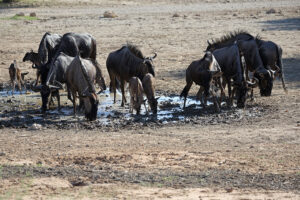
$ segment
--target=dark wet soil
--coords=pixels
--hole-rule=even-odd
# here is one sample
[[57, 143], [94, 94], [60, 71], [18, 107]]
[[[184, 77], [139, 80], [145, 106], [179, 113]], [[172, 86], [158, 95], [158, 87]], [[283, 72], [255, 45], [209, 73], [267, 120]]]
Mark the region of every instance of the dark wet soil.
[[[46, 114], [42, 114], [37, 104], [28, 101], [25, 106], [20, 105], [20, 101], [14, 98], [6, 100], [0, 99], [1, 107], [4, 108], [0, 110], [0, 128], [9, 127], [7, 128], [25, 129], [32, 128], [33, 124], [38, 124], [41, 128], [68, 129], [72, 128], [79, 129], [92, 129], [115, 130], [127, 128], [128, 129], [134, 129], [142, 127], [150, 127], [171, 126], [174, 124], [198, 124], [202, 125], [229, 124], [238, 122], [240, 124], [244, 122], [250, 123], [261, 119], [265, 115], [274, 111], [275, 108], [271, 106], [263, 105], [253, 102], [248, 102], [245, 109], [239, 109], [235, 107], [230, 108], [225, 105], [223, 105], [220, 112], [216, 112], [213, 105], [207, 107], [203, 109], [199, 107], [200, 102], [197, 104], [192, 104], [184, 109], [181, 109], [182, 104], [176, 103], [172, 103], [165, 101], [159, 105], [160, 111], [173, 111], [171, 117], [163, 118], [152, 114], [140, 115], [138, 116], [133, 114], [129, 116], [112, 108], [113, 113], [106, 116], [101, 116], [95, 121], [90, 122], [82, 117], [73, 117], [71, 106], [61, 106], [66, 110], [71, 111], [68, 118], [60, 118], [64, 114], [59, 112], [47, 112]], [[165, 96], [176, 97], [174, 94], [164, 94]], [[37, 94], [35, 98], [40, 98]]]
[[179, 172], [169, 171], [165, 169], [157, 169], [148, 172], [136, 170], [132, 170], [128, 171], [115, 169], [104, 164], [103, 166], [95, 166], [81, 165], [77, 162], [77, 166], [72, 167], [60, 166], [53, 168], [25, 166], [3, 166], [1, 170], [1, 178], [4, 179], [31, 177], [37, 178], [44, 177], [57, 177], [67, 179], [74, 186], [82, 186], [95, 183], [130, 183], [139, 184], [147, 186], [155, 186], [179, 188], [192, 187], [211, 187], [226, 188], [230, 187], [237, 188], [265, 189], [266, 190], [280, 190], [289, 191], [291, 190], [300, 191], [300, 174], [265, 174], [255, 173], [253, 174], [236, 170], [209, 169], [204, 171], [194, 172]]

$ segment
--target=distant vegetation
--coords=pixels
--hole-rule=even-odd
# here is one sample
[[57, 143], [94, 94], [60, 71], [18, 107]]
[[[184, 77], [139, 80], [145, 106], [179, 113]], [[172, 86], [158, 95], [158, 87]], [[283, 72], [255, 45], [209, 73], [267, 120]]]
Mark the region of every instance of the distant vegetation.
[[0, 18], [0, 19], [5, 20], [37, 20], [39, 19], [35, 16], [36, 17], [28, 16], [20, 16], [14, 15], [16, 16], [10, 17]]

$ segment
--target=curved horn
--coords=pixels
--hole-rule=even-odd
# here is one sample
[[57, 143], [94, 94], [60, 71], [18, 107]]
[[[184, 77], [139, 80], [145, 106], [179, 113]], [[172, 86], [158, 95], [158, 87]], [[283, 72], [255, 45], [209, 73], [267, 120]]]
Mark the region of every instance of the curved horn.
[[211, 44], [208, 39], [207, 41], [207, 43], [210, 47]]
[[49, 88], [52, 89], [62, 89], [60, 87], [52, 85], [48, 85]]
[[39, 66], [38, 66], [34, 64], [32, 64], [32, 68], [35, 69], [39, 69]]
[[152, 59], [155, 59], [157, 57], [157, 53], [155, 52], [154, 51], [154, 56], [150, 58]]
[[259, 80], [258, 79], [254, 77], [254, 79], [253, 77], [254, 82], [247, 81], [247, 86], [253, 88], [257, 87], [257, 86], [259, 82]]

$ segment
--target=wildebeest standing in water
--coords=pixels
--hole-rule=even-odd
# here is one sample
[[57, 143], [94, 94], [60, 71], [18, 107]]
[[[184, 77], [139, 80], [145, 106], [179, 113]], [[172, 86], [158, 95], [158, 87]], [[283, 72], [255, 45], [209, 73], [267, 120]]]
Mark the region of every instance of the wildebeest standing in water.
[[143, 88], [147, 98], [149, 104], [153, 114], [157, 114], [157, 99], [159, 98], [155, 98], [155, 79], [152, 74], [148, 73], [144, 76], [144, 77], [142, 81]]
[[[135, 77], [131, 77], [133, 78], [130, 78], [129, 83], [130, 100], [130, 104], [129, 109], [130, 113], [133, 113], [133, 109], [137, 110], [136, 111], [136, 114], [139, 115], [140, 113], [141, 105], [144, 104], [145, 106], [145, 102], [143, 98], [143, 87], [141, 82], [139, 78]], [[146, 109], [146, 106], [145, 107]], [[146, 110], [147, 112], [147, 109]]]
[[[47, 65], [48, 71], [52, 68], [53, 64], [61, 52], [65, 53], [66, 55], [74, 57], [78, 54], [83, 58], [89, 58], [94, 61], [94, 66], [96, 70], [96, 77], [95, 81], [98, 83], [102, 90], [105, 90], [106, 88], [104, 80], [102, 73], [100, 69], [100, 66], [96, 60], [96, 42], [94, 38], [89, 34], [85, 33], [86, 34], [72, 33], [67, 33], [63, 35], [63, 36], [56, 54], [49, 65]], [[56, 82], [52, 82], [51, 80], [55, 80], [56, 79], [46, 78], [46, 80], [42, 81], [43, 83], [42, 92], [41, 90], [43, 103], [42, 110], [46, 112], [46, 107], [50, 92], [49, 87], [50, 85], [59, 87], [63, 84], [56, 80]]]
[[204, 102], [202, 98], [200, 98], [202, 106], [206, 106], [206, 100], [210, 93], [213, 97], [214, 105], [217, 111], [221, 110], [220, 109], [220, 106], [218, 101], [214, 92], [211, 88], [211, 83], [214, 77], [218, 77], [222, 75], [222, 73], [219, 65], [211, 52], [207, 51], [203, 57], [202, 59], [195, 61], [192, 62], [188, 67], [186, 71], [186, 85], [182, 91], [180, 95], [180, 97], [184, 97], [184, 109], [186, 105], [186, 99], [189, 91], [194, 81], [197, 85], [201, 86], [200, 87], [200, 91], [199, 94], [202, 94], [202, 89], [204, 92]]
[[73, 60], [67, 69], [66, 73], [67, 87], [71, 92], [73, 97], [73, 101], [74, 115], [76, 115], [76, 99], [78, 94], [80, 99], [84, 102], [85, 114], [86, 118], [91, 121], [96, 119], [97, 117], [98, 104], [98, 100], [96, 92], [94, 85], [96, 78], [96, 74], [97, 74], [94, 61], [91, 59], [82, 59], [78, 54]]
[[241, 58], [239, 53], [239, 49], [235, 43], [234, 45], [218, 49], [212, 52], [219, 65], [223, 74], [223, 87], [225, 87], [227, 83], [228, 85], [228, 97], [229, 95], [228, 105], [232, 106], [233, 97], [234, 95], [231, 89], [231, 79], [233, 79], [233, 85], [235, 89], [234, 91], [236, 91], [237, 105], [239, 108], [243, 108], [245, 105], [246, 100], [247, 96], [247, 92], [249, 87], [253, 87], [256, 85], [250, 82], [246, 82], [244, 75], [244, 70], [241, 63]]
[[126, 82], [128, 82], [130, 78], [136, 76], [142, 81], [146, 73], [151, 73], [154, 77], [155, 75], [153, 61], [153, 59], [157, 56], [156, 52], [153, 57], [144, 57], [141, 51], [135, 46], [131, 44], [127, 44], [120, 49], [109, 54], [106, 63], [107, 69], [110, 77], [112, 89], [114, 93], [114, 104], [116, 101], [116, 80], [118, 79], [120, 82], [122, 94], [122, 101], [121, 106], [123, 106], [126, 102], [125, 92], [124, 88]]
[[[57, 98], [59, 102], [59, 93], [58, 89], [53, 89], [49, 90], [49, 88], [45, 86], [46, 81], [49, 69], [49, 66], [57, 51], [61, 41], [62, 36], [58, 34], [52, 34], [48, 32], [46, 32], [43, 36], [38, 49], [38, 53], [31, 52], [27, 52], [23, 58], [23, 62], [27, 61], [31, 61], [33, 63], [32, 67], [37, 69], [37, 77], [35, 86], [33, 90], [42, 92], [41, 93], [42, 99], [44, 94], [48, 89], [50, 93], [51, 90], [51, 97], [56, 97], [58, 97]], [[45, 111], [47, 107], [47, 103], [43, 102], [42, 109], [43, 113]], [[41, 80], [41, 85], [37, 86], [38, 81], [40, 76]], [[53, 102], [52, 98], [51, 98], [49, 102]], [[48, 96], [50, 95], [49, 93]]]
[[247, 75], [248, 70], [254, 72], [254, 76], [259, 80], [259, 85], [262, 96], [269, 96], [271, 93], [273, 85], [273, 80], [272, 76], [271, 71], [266, 69], [263, 64], [259, 51], [259, 48], [256, 41], [255, 37], [254, 37], [246, 32], [242, 31], [237, 31], [239, 32], [230, 33], [216, 40], [212, 43], [208, 42], [207, 50], [213, 51], [217, 49], [233, 45], [236, 42], [243, 57], [244, 56], [247, 68], [246, 73]]
[[26, 53], [23, 59], [23, 62], [27, 61], [31, 61], [32, 63], [32, 67], [33, 69], [37, 69], [36, 74], [36, 81], [34, 86], [37, 86], [38, 83], [40, 78], [40, 73], [39, 66], [42, 66], [41, 59], [39, 55], [31, 50], [30, 52], [26, 52]]
[[24, 82], [24, 77], [29, 73], [27, 72], [21, 73], [21, 71], [17, 65], [17, 63], [15, 59], [13, 63], [12, 62], [9, 68], [9, 73], [10, 79], [12, 90], [12, 96], [14, 93], [15, 88], [15, 84], [17, 81], [19, 91], [21, 91], [21, 86], [23, 85], [26, 91], [26, 86]]

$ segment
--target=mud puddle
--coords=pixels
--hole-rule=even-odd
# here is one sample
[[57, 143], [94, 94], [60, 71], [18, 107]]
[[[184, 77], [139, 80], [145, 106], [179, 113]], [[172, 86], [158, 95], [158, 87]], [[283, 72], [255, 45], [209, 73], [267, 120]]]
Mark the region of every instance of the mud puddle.
[[84, 128], [88, 129], [97, 128], [112, 128], [116, 129], [126, 127], [132, 127], [149, 126], [184, 123], [207, 124], [228, 123], [245, 119], [247, 120], [253, 118], [261, 117], [266, 110], [265, 106], [251, 105], [244, 109], [238, 109], [234, 107], [228, 109], [223, 101], [221, 112], [216, 113], [212, 102], [208, 101], [208, 105], [205, 109], [201, 106], [199, 101], [194, 98], [187, 98], [186, 108], [183, 110], [183, 100], [177, 95], [159, 95], [158, 104], [158, 112], [156, 116], [152, 114], [147, 105], [149, 112], [147, 113], [144, 106], [141, 107], [141, 114], [139, 115], [129, 113], [129, 97], [127, 93], [127, 103], [125, 107], [121, 107], [121, 94], [117, 91], [117, 102], [113, 104], [113, 95], [107, 90], [98, 95], [99, 99], [98, 113], [97, 120], [92, 122], [88, 122], [82, 113], [78, 113], [76, 117], [73, 114], [73, 107], [71, 101], [68, 100], [66, 92], [61, 92], [61, 109], [57, 110], [57, 102], [54, 98], [55, 105], [51, 107], [44, 116], [40, 111], [41, 103], [41, 98], [39, 93], [35, 93], [31, 91], [26, 91], [16, 92], [13, 96], [10, 92], [4, 91], [0, 91], [0, 128], [8, 127], [21, 128], [30, 128], [35, 124], [39, 124], [44, 128], [56, 128], [60, 129], [71, 128]]

